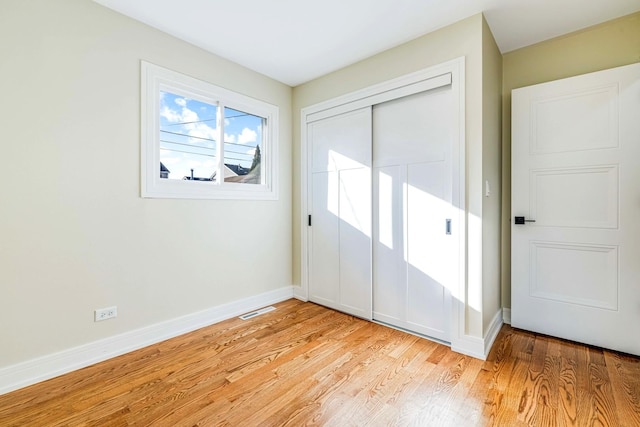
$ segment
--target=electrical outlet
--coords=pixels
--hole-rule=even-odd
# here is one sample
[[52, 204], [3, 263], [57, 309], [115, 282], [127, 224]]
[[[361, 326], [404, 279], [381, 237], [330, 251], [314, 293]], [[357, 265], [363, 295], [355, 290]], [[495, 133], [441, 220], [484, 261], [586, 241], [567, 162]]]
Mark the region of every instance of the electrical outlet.
[[96, 309], [94, 312], [95, 318], [94, 317], [95, 322], [106, 320], [108, 319], [117, 317], [117, 306], [111, 306], [113, 307], [109, 307], [100, 309]]

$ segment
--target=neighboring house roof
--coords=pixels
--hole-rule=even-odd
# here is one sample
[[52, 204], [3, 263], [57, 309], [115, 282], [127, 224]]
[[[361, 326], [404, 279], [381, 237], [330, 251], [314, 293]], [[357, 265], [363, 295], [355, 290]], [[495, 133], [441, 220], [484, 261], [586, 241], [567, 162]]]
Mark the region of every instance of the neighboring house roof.
[[[244, 166], [238, 165], [226, 164], [224, 165], [235, 173], [235, 175], [245, 175], [249, 173], [249, 169], [242, 167]], [[226, 173], [225, 175], [225, 179], [227, 177]]]
[[[229, 166], [234, 166], [232, 165], [225, 164], [224, 167], [224, 180], [227, 181], [229, 180], [226, 178], [230, 178], [236, 176], [238, 176], [239, 175], [232, 170]], [[215, 181], [217, 172], [216, 170], [209, 178], [209, 181]]]
[[261, 184], [261, 169], [259, 163], [255, 168], [246, 174], [232, 177], [225, 177], [225, 182], [232, 182], [254, 184]]
[[169, 169], [161, 162], [160, 163], [160, 171], [163, 172], [170, 173]]
[[[240, 165], [225, 164], [224, 171], [224, 177], [225, 181], [231, 182], [235, 181], [230, 178], [247, 175], [249, 173], [249, 169], [245, 168]], [[211, 176], [209, 180], [215, 180], [216, 172], [214, 172]]]
[[[256, 178], [256, 173], [249, 174], [250, 170], [240, 165], [224, 164], [224, 178], [225, 182], [254, 182]], [[205, 181], [214, 181], [216, 178], [216, 171], [210, 177], [206, 178], [207, 177], [184, 176], [182, 180]], [[257, 181], [259, 184], [260, 174], [259, 167], [257, 170]], [[161, 163], [161, 173], [163, 170], [163, 166]]]

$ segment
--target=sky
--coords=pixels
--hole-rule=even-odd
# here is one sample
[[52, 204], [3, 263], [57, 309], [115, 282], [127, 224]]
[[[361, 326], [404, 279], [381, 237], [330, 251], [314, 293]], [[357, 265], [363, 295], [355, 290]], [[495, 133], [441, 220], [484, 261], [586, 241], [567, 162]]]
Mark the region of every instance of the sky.
[[[190, 176], [192, 167], [194, 170], [194, 177], [209, 178], [216, 170], [218, 147], [216, 122], [217, 106], [171, 93], [160, 91], [160, 161], [170, 170], [169, 179], [181, 179], [185, 176]], [[250, 168], [253, 158], [256, 145], [261, 145], [262, 137], [262, 118], [225, 107], [224, 136], [225, 163]]]

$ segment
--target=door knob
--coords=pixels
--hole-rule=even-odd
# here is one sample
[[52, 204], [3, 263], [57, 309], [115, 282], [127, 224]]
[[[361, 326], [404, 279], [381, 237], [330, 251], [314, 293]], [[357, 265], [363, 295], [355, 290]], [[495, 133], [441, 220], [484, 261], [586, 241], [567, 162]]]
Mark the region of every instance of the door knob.
[[523, 216], [515, 216], [515, 224], [518, 225], [523, 225], [527, 222], [536, 222], [535, 220], [529, 219], [525, 219], [525, 217]]

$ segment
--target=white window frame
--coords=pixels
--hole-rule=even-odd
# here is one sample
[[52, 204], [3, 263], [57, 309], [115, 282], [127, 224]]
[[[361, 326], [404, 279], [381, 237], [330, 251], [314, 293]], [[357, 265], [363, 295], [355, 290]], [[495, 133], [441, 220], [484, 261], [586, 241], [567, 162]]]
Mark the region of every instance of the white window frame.
[[[141, 197], [146, 198], [226, 199], [261, 200], [278, 200], [278, 108], [273, 105], [147, 62], [141, 60]], [[221, 180], [207, 182], [164, 179], [160, 178], [160, 91], [169, 92], [218, 106], [217, 128], [218, 134], [217, 141], [224, 141], [224, 121], [222, 117], [225, 106], [266, 119], [262, 130], [264, 142], [260, 145], [261, 155], [261, 184], [225, 182]], [[224, 158], [218, 150], [218, 176], [224, 176]]]

